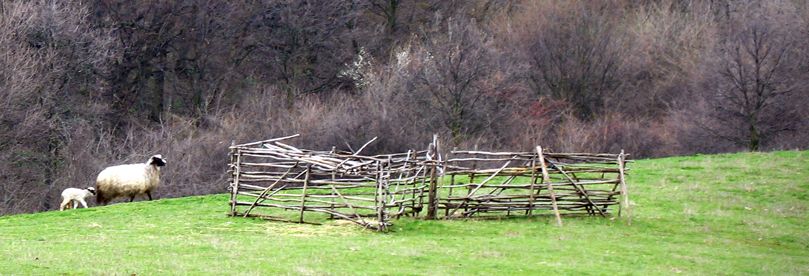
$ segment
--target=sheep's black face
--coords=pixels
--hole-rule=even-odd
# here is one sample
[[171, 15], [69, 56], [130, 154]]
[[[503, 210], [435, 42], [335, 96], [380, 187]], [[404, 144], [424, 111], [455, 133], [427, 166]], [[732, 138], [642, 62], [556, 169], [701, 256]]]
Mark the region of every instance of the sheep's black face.
[[156, 166], [161, 167], [166, 165], [167, 163], [164, 159], [159, 156], [153, 156], [150, 163]]

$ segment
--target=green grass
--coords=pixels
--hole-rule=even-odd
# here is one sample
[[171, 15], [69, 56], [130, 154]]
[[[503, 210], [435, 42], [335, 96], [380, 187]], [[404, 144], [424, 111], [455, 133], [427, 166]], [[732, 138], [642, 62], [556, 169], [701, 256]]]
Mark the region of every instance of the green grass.
[[616, 274], [809, 274], [809, 152], [783, 152], [691, 156], [639, 161], [630, 165], [629, 185], [634, 212], [631, 226], [621, 219], [564, 218], [564, 227], [555, 227], [551, 217], [475, 221], [427, 221], [408, 219], [396, 220], [392, 232], [382, 234], [359, 229], [351, 225], [303, 225], [226, 217], [227, 195], [216, 195], [120, 204], [95, 208], [0, 217], [0, 274], [217, 274], [550, 274], [554, 273]]

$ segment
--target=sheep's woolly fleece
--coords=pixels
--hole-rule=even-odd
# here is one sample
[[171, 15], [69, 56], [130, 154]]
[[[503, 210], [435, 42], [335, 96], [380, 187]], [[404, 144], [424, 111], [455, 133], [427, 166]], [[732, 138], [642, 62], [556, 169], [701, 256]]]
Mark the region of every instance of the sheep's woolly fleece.
[[85, 189], [71, 188], [67, 188], [61, 193], [62, 201], [60, 205], [60, 210], [64, 210], [72, 202], [70, 208], [78, 208], [79, 204], [85, 208], [87, 208], [87, 205], [85, 199], [94, 195], [96, 190], [92, 187], [89, 187]]
[[103, 170], [97, 177], [96, 185], [98, 190], [97, 201], [102, 204], [104, 204], [118, 197], [133, 197], [145, 194], [149, 195], [159, 184], [160, 180], [160, 167], [167, 165], [161, 155], [153, 155], [147, 162], [139, 164], [128, 164], [109, 167]]

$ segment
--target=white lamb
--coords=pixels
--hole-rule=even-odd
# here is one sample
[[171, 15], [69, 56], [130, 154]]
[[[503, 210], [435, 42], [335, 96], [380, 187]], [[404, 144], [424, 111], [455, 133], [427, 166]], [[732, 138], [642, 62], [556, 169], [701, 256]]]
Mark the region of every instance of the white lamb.
[[150, 157], [145, 163], [137, 164], [128, 164], [108, 167], [98, 174], [96, 183], [97, 193], [96, 200], [98, 204], [105, 205], [115, 198], [122, 197], [129, 197], [131, 202], [136, 196], [144, 194], [148, 196], [149, 200], [152, 200], [151, 192], [158, 186], [160, 179], [160, 167], [164, 166], [168, 163], [159, 154]]
[[60, 205], [60, 211], [62, 211], [67, 207], [68, 209], [73, 208], [78, 208], [78, 204], [81, 204], [84, 208], [88, 208], [85, 198], [92, 196], [96, 194], [96, 190], [92, 187], [85, 188], [87, 189], [69, 188], [65, 189], [61, 194], [62, 198], [62, 202]]

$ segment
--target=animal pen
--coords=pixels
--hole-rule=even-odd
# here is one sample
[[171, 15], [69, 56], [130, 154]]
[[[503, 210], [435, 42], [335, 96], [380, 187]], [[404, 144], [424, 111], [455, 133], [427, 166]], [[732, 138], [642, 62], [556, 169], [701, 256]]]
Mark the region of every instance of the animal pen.
[[303, 223], [318, 223], [331, 219], [348, 220], [370, 229], [385, 231], [391, 224], [391, 220], [403, 216], [420, 216], [424, 208], [428, 219], [452, 218], [553, 215], [560, 226], [562, 215], [608, 216], [614, 206], [618, 205], [618, 215], [629, 210], [625, 173], [626, 155], [622, 152], [618, 154], [594, 153], [558, 153], [544, 152], [540, 146], [529, 152], [495, 152], [452, 150], [444, 161], [435, 138], [426, 150], [410, 150], [406, 152], [380, 155], [361, 155], [360, 153], [372, 140], [355, 152], [323, 151], [301, 149], [282, 142], [299, 135], [278, 138], [231, 146], [229, 174], [231, 216], [254, 217], [272, 220]]
[[[428, 171], [426, 151], [410, 151], [403, 153], [369, 156], [346, 152], [303, 150], [280, 142], [290, 136], [231, 147], [231, 216], [260, 217], [265, 219], [298, 222], [315, 222], [324, 219], [345, 219], [374, 230], [385, 230], [391, 217], [407, 215], [417, 215], [422, 209], [424, 194], [428, 185]], [[293, 211], [289, 212], [260, 212], [259, 209]]]
[[621, 203], [627, 208], [628, 197], [625, 179], [625, 154], [561, 153], [544, 152], [540, 146], [531, 152], [494, 152], [472, 151], [450, 151], [451, 157], [441, 164], [443, 172], [435, 186], [437, 196], [429, 208], [441, 209], [436, 216], [442, 216], [447, 218], [476, 216], [531, 215], [541, 211], [550, 211], [555, 215], [557, 223], [561, 225], [561, 214], [571, 215], [578, 214], [597, 216], [607, 216], [611, 206]]

